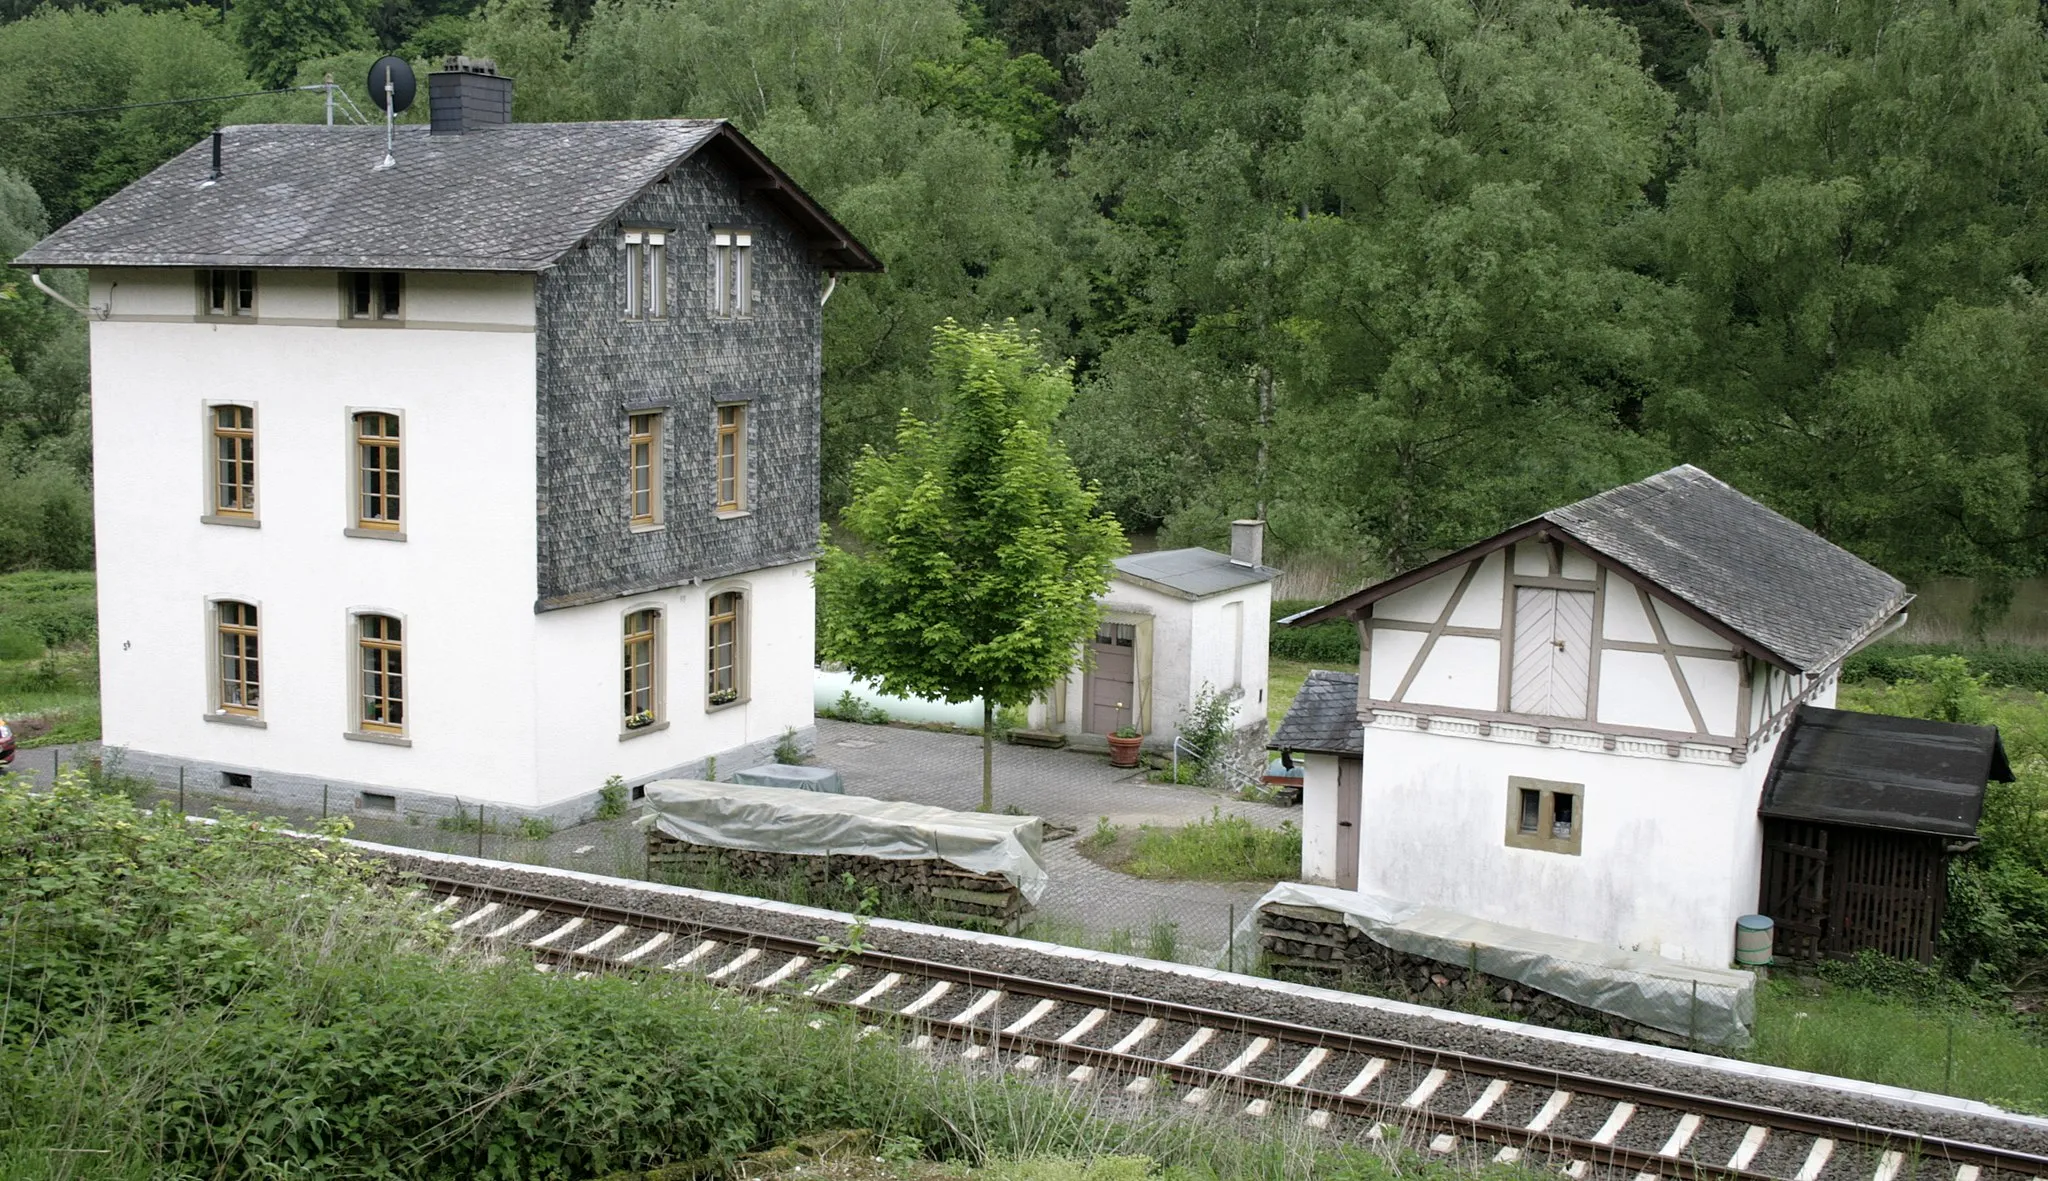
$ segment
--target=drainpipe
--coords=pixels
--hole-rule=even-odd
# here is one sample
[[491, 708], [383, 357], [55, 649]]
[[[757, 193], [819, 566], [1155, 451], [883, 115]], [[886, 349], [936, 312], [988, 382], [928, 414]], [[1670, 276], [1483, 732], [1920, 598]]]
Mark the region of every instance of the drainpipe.
[[82, 307], [46, 284], [40, 276], [40, 268], [32, 269], [30, 276], [32, 284], [52, 299], [80, 314], [82, 317], [91, 318], [88, 309]]
[[821, 309], [829, 300], [836, 289], [837, 281], [837, 272], [829, 272], [828, 277], [828, 285], [820, 300]]

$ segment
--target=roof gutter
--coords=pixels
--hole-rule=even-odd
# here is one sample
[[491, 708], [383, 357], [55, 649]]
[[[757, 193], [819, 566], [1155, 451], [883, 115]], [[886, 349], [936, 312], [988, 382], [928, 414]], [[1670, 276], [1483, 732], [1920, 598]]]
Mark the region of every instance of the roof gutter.
[[83, 317], [90, 319], [90, 311], [74, 302], [45, 283], [41, 277], [39, 268], [33, 268], [30, 273], [31, 283], [38, 289], [57, 302], [69, 308]]

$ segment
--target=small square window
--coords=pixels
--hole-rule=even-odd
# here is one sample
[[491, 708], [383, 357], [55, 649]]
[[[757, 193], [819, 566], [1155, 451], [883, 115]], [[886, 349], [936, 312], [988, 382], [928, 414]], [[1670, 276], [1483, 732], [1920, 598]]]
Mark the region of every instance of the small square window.
[[251, 317], [254, 313], [255, 272], [251, 270], [216, 269], [201, 272], [201, 301], [204, 312], [210, 316], [235, 317]]
[[401, 318], [402, 308], [403, 276], [401, 272], [353, 272], [345, 275], [346, 313], [351, 320], [397, 320]]
[[1574, 855], [1581, 854], [1583, 785], [1518, 777], [1510, 777], [1505, 842], [1509, 847]]
[[224, 772], [222, 774], [222, 787], [239, 790], [253, 790], [253, 779], [250, 773]]

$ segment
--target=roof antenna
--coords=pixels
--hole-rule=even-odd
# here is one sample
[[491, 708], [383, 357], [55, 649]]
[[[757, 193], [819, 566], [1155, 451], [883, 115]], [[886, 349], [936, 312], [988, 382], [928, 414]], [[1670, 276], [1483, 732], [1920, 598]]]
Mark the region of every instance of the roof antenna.
[[416, 93], [416, 81], [411, 67], [404, 59], [394, 56], [386, 56], [377, 60], [371, 67], [367, 87], [373, 96], [382, 91], [387, 119], [387, 137], [386, 154], [375, 170], [387, 170], [396, 166], [393, 151], [393, 124], [396, 114], [410, 108]]

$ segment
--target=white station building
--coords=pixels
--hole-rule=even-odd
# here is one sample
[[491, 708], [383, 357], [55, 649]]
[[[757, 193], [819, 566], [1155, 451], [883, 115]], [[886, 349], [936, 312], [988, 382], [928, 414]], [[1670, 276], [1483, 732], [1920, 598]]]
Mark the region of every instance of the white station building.
[[761, 760], [788, 734], [807, 747], [813, 734], [811, 569], [817, 541], [821, 307], [833, 272], [880, 269], [875, 259], [745, 138], [723, 121], [509, 125], [510, 81], [466, 59], [430, 77], [434, 124], [399, 128], [389, 169], [383, 127], [235, 126], [187, 151], [38, 243], [16, 265], [88, 268], [104, 741], [132, 770], [211, 789], [370, 810], [444, 812], [460, 805], [579, 814], [611, 775], [635, 783]]

